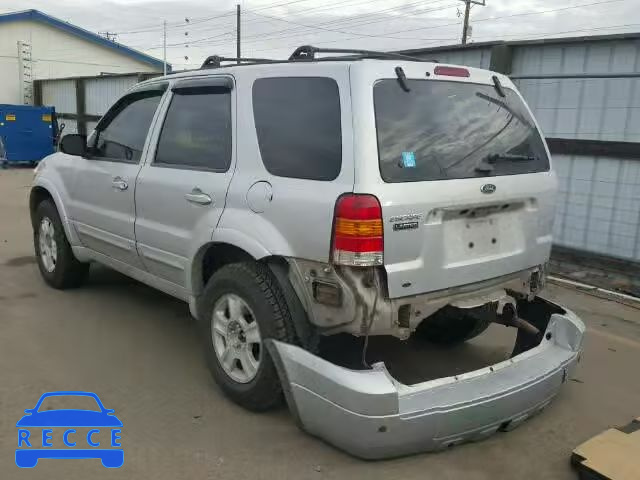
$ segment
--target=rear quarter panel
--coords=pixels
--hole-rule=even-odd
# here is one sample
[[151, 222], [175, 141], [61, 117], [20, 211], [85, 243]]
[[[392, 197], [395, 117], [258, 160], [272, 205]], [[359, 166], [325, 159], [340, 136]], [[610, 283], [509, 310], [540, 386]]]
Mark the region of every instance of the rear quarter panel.
[[[238, 109], [237, 140], [238, 163], [227, 196], [226, 207], [214, 236], [214, 241], [228, 241], [242, 247], [257, 258], [275, 255], [325, 261], [329, 260], [333, 216], [335, 201], [341, 194], [352, 191], [354, 178], [352, 118], [348, 64], [323, 64], [262, 66], [245, 70], [236, 77]], [[262, 161], [256, 133], [252, 100], [252, 88], [256, 79], [268, 77], [329, 77], [334, 79], [338, 85], [341, 109], [342, 139], [342, 165], [340, 175], [334, 181], [318, 181], [274, 176], [268, 172]], [[267, 182], [272, 193], [271, 201], [267, 201], [262, 212], [254, 212], [247, 203], [247, 193], [256, 182]], [[277, 111], [273, 117], [277, 122]]]

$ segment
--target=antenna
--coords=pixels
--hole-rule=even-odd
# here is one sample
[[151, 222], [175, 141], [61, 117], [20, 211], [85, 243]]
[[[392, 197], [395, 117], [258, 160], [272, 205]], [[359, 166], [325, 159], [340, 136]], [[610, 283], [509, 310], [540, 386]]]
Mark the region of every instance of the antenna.
[[98, 32], [98, 34], [104, 37], [108, 40], [114, 42], [117, 40], [118, 34], [116, 33], [106, 31], [104, 32]]

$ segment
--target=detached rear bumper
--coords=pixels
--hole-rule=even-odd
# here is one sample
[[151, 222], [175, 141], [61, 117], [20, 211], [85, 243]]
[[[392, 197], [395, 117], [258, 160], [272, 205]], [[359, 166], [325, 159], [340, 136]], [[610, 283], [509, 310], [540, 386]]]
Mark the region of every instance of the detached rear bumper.
[[[399, 383], [389, 373], [383, 364], [376, 364], [373, 370], [355, 371], [339, 367], [295, 346], [275, 341], [268, 344], [280, 374], [289, 406], [301, 428], [358, 457], [369, 459], [379, 459], [442, 449], [462, 442], [479, 440], [499, 430], [510, 430], [548, 405], [563, 383], [568, 379], [580, 357], [585, 326], [572, 311], [550, 314], [544, 337], [539, 345], [512, 358], [486, 368], [453, 377], [442, 378], [410, 386]], [[547, 301], [557, 311], [563, 310]]]

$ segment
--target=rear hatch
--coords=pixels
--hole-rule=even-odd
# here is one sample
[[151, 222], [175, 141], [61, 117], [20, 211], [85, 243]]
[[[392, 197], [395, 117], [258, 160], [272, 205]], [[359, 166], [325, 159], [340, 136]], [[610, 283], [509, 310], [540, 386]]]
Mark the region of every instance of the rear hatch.
[[381, 202], [384, 225], [384, 262], [387, 273], [389, 293], [392, 298], [446, 289], [495, 278], [542, 264], [547, 261], [550, 252], [556, 181], [550, 169], [549, 154], [542, 136], [528, 108], [507, 77], [497, 76], [497, 86], [492, 72], [475, 69], [458, 69], [430, 63], [377, 61], [352, 66], [356, 139], [356, 192], [375, 194]]

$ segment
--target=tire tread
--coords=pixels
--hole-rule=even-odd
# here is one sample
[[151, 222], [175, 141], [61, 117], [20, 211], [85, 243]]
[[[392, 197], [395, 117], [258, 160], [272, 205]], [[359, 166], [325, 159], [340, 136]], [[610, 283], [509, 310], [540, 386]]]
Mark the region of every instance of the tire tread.
[[[74, 255], [65, 233], [63, 225], [56, 207], [52, 201], [47, 199], [39, 203], [36, 208], [36, 217], [38, 221], [34, 227], [34, 247], [38, 266], [46, 283], [54, 288], [62, 290], [76, 288], [83, 284], [88, 273], [89, 268], [89, 264], [78, 261]], [[39, 252], [39, 248], [38, 237], [40, 220], [45, 216], [49, 217], [53, 223], [55, 231], [54, 234], [58, 251], [58, 260], [55, 268], [53, 272], [47, 272], [41, 263]]]
[[[262, 332], [263, 338], [273, 338], [287, 343], [298, 344], [292, 318], [284, 295], [273, 274], [267, 265], [259, 262], [241, 262], [227, 265], [223, 267], [212, 276], [205, 288], [202, 297], [206, 305], [202, 304], [198, 311], [205, 315], [199, 320], [205, 332], [205, 341], [210, 343], [210, 328], [209, 313], [212, 307], [218, 285], [228, 279], [248, 279], [254, 282], [269, 307], [272, 314], [271, 323], [272, 332], [266, 335]], [[252, 389], [250, 394], [240, 393], [227, 384], [233, 380], [224, 381], [219, 378], [221, 374], [227, 376], [222, 372], [218, 372], [210, 365], [214, 378], [226, 394], [243, 407], [255, 411], [264, 411], [274, 408], [282, 402], [282, 388], [276, 371], [272, 361], [268, 356], [267, 350], [263, 343], [263, 360], [269, 363], [261, 367], [269, 370], [262, 374], [268, 376], [267, 381], [262, 381]], [[215, 357], [215, 352], [211, 351], [207, 355]], [[211, 358], [208, 363], [217, 362], [217, 359]]]

